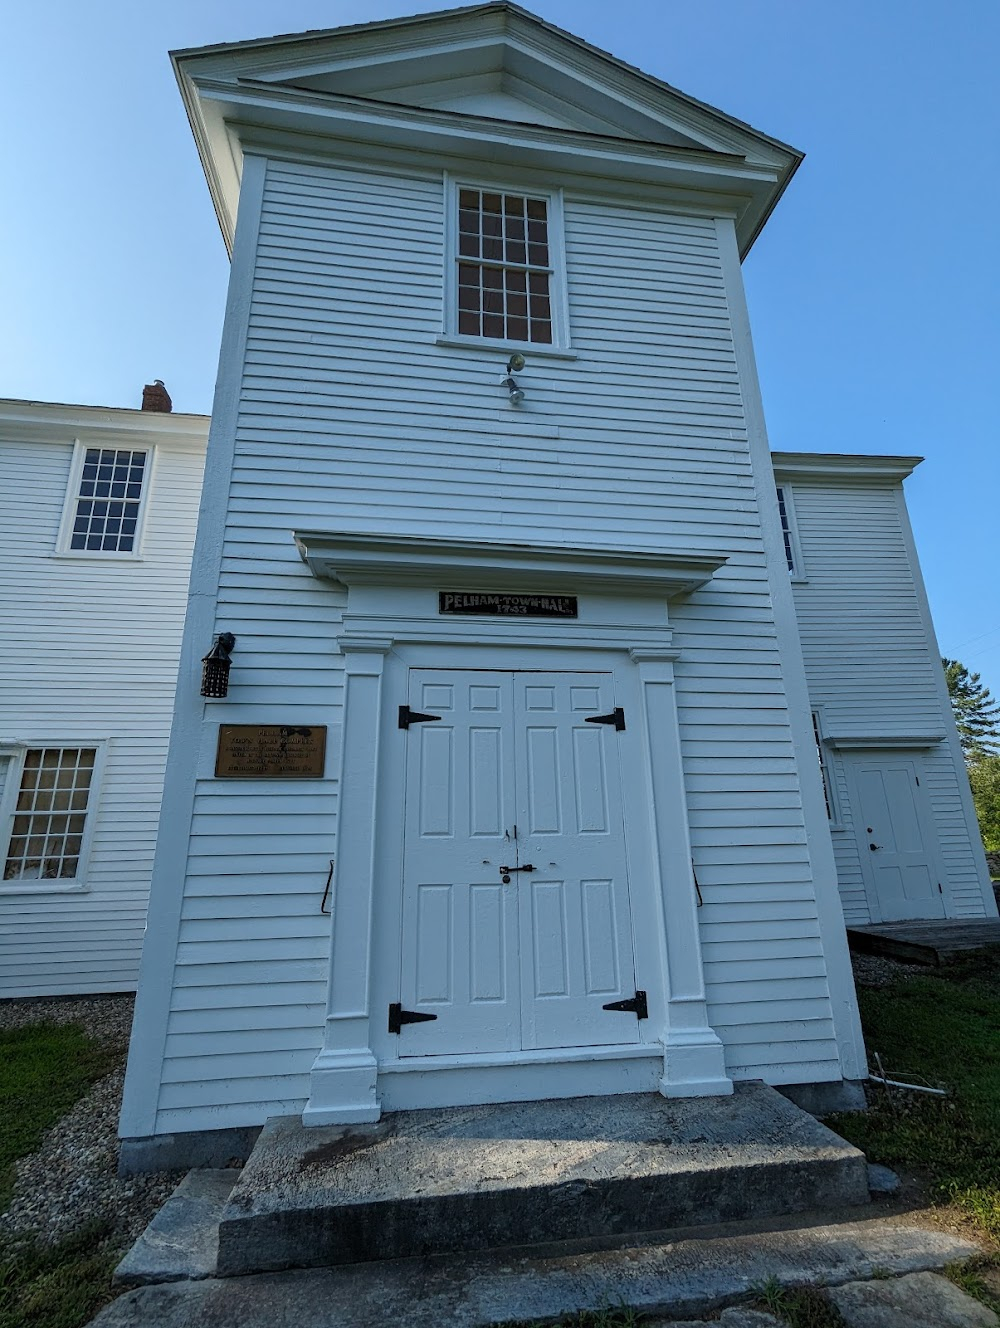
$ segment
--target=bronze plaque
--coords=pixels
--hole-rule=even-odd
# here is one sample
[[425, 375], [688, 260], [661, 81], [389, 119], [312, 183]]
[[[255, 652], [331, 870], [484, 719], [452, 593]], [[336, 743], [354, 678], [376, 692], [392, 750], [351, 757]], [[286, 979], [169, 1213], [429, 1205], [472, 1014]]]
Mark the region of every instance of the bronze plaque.
[[219, 778], [295, 779], [316, 779], [324, 776], [327, 726], [220, 725], [215, 775]]

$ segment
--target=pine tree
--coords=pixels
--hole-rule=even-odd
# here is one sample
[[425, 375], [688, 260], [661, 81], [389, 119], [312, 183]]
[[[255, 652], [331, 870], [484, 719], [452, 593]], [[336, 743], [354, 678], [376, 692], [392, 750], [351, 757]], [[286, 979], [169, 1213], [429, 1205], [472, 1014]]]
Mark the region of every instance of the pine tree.
[[996, 704], [988, 688], [983, 684], [979, 673], [971, 672], [958, 661], [944, 658], [942, 660], [955, 720], [963, 752], [967, 761], [1000, 754], [1000, 705]]
[[978, 756], [968, 763], [968, 771], [976, 813], [986, 852], [1000, 852], [1000, 756]]

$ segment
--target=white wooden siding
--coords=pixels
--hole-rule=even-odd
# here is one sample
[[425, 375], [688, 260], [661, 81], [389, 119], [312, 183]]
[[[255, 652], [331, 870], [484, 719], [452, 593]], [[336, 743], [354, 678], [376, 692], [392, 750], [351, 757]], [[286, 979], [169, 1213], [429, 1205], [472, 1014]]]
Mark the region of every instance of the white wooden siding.
[[[343, 598], [311, 577], [290, 541], [293, 528], [471, 536], [730, 555], [712, 585], [677, 610], [681, 720], [712, 1011], [734, 1075], [790, 1082], [839, 1077], [822, 950], [715, 226], [710, 222], [568, 194], [565, 203], [570, 329], [577, 362], [527, 356], [522, 410], [507, 406], [501, 353], [441, 347], [442, 180], [271, 160], [259, 237], [216, 625], [238, 635], [229, 701], [206, 706], [206, 726], [156, 1130], [234, 1126], [302, 1108], [322, 1030], [330, 923], [318, 910], [335, 833], [336, 784], [240, 786], [208, 778], [215, 726], [222, 718], [338, 724], [343, 689], [335, 639]], [[258, 1021], [283, 1035], [257, 1042], [242, 1035]]]
[[[147, 903], [204, 453], [197, 438], [166, 438], [162, 417], [156, 421], [156, 451], [141, 560], [54, 556], [73, 450], [73, 424], [52, 425], [48, 437], [38, 438], [38, 423], [21, 436], [13, 423], [0, 429], [0, 495], [4, 572], [0, 601], [0, 740], [37, 746], [109, 741], [104, 776], [92, 802], [93, 842], [82, 890], [16, 889], [13, 881], [0, 884], [0, 996], [134, 991]], [[111, 431], [101, 445], [118, 446]]]
[[[943, 732], [951, 719], [942, 706], [935, 673], [941, 668], [921, 615], [916, 578], [902, 524], [902, 496], [899, 482], [853, 484], [830, 477], [810, 477], [784, 486], [793, 490], [805, 580], [795, 582], [794, 595], [811, 702], [821, 710], [824, 735], [870, 737]], [[984, 896], [958, 783], [966, 778], [948, 743], [939, 743], [915, 754], [929, 794], [936, 838], [947, 880], [949, 916], [984, 917]], [[827, 754], [840, 818], [833, 836], [843, 908], [847, 925], [871, 922], [843, 762], [834, 751]]]

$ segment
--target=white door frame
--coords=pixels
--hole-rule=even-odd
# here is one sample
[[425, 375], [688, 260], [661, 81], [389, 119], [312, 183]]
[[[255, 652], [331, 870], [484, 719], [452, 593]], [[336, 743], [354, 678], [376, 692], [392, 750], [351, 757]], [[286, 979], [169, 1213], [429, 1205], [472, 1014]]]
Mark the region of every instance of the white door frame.
[[[436, 589], [443, 579], [437, 566], [418, 579], [420, 552], [411, 546], [406, 568], [409, 585], [399, 583], [398, 567], [369, 566], [338, 577], [351, 588], [340, 644], [345, 662], [344, 716], [328, 1003], [323, 1046], [314, 1064], [303, 1121], [308, 1125], [375, 1121], [386, 1108], [655, 1089], [667, 1096], [719, 1096], [734, 1091], [725, 1069], [723, 1044], [708, 1022], [674, 683], [674, 649], [663, 602], [684, 587], [668, 558], [656, 577], [648, 577], [649, 555], [642, 555], [644, 583], [621, 585], [621, 554], [609, 553], [608, 585], [602, 585], [600, 550], [590, 554], [585, 575], [577, 565], [562, 575], [541, 566], [551, 592], [593, 588], [594, 595], [580, 594], [580, 620], [543, 622], [530, 618], [483, 620], [438, 616]], [[647, 991], [649, 1010], [638, 1047], [533, 1052], [434, 1065], [434, 1057], [401, 1062], [386, 1026], [387, 1004], [398, 999], [404, 771], [397, 718], [410, 667], [610, 672], [628, 724], [620, 736], [637, 986]], [[461, 582], [452, 567], [447, 588], [499, 584], [476, 559]], [[506, 590], [540, 589], [539, 582], [500, 568], [500, 584]]]

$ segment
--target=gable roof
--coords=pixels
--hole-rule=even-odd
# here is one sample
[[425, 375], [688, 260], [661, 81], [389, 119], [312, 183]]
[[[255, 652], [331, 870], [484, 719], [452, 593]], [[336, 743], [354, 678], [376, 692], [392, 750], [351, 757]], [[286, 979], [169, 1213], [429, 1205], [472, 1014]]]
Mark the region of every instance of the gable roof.
[[481, 154], [487, 142], [494, 161], [703, 191], [728, 203], [735, 215], [741, 252], [746, 253], [802, 158], [799, 152], [505, 0], [492, 1], [423, 15], [177, 51], [172, 58], [225, 236], [232, 238], [242, 143], [263, 131], [273, 136], [303, 131], [372, 147], [415, 148], [447, 158]]

